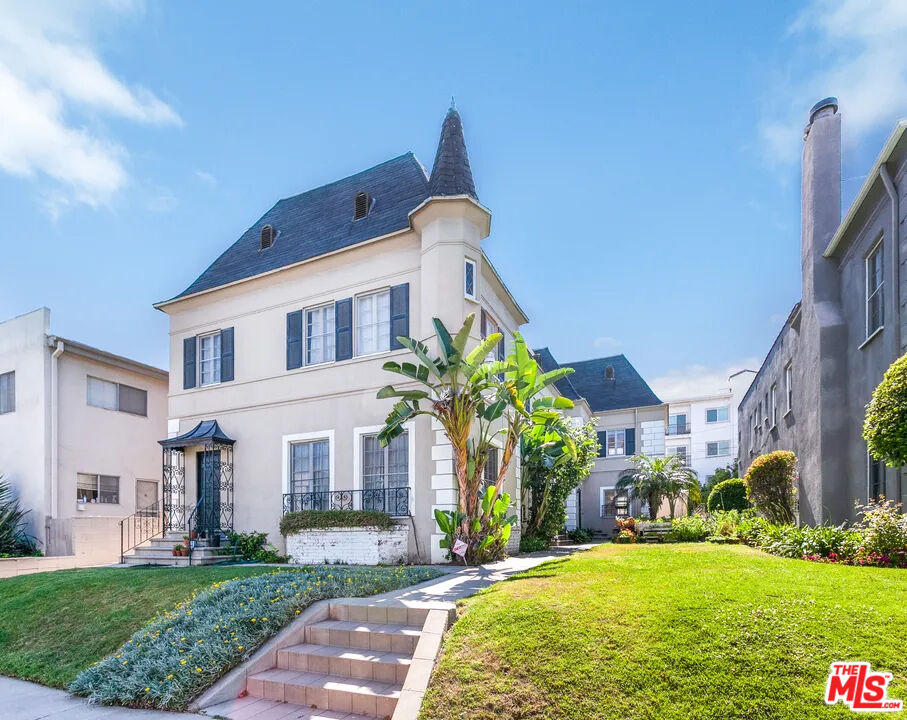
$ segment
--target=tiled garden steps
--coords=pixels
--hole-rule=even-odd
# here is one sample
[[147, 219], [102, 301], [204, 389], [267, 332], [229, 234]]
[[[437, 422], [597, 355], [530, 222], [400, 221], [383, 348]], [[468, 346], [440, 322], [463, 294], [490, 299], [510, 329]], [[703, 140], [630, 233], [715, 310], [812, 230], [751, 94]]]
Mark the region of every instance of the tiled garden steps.
[[250, 696], [227, 701], [210, 707], [205, 710], [208, 715], [216, 717], [226, 717], [232, 720], [375, 720], [371, 718], [355, 714], [319, 709]]
[[[304, 642], [280, 648], [277, 652], [277, 665], [271, 668], [248, 676], [246, 687], [247, 696], [303, 707], [324, 709], [339, 713], [350, 713], [373, 718], [388, 718], [393, 715], [408, 675], [428, 613], [428, 609], [372, 606], [331, 602], [329, 606], [329, 618], [305, 625]], [[231, 713], [231, 720], [238, 719]]]

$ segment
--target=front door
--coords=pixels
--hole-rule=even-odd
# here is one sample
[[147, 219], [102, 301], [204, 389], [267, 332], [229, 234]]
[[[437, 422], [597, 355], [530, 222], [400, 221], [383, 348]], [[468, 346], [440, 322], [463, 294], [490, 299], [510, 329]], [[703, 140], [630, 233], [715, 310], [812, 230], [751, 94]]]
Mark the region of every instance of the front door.
[[212, 452], [200, 452], [196, 453], [197, 463], [197, 501], [200, 500], [197, 515], [197, 525], [200, 536], [209, 537], [218, 536], [215, 531], [220, 531], [220, 451]]

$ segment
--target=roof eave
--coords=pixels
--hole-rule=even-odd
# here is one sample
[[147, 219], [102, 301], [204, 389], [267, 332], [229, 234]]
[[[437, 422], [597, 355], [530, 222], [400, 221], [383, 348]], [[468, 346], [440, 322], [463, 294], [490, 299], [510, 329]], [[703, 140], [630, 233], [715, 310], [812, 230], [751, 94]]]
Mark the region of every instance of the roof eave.
[[63, 343], [63, 352], [72, 354], [119, 368], [151, 377], [158, 380], [167, 381], [170, 375], [167, 371], [141, 362], [56, 335], [47, 334], [47, 343], [49, 347], [55, 347], [59, 341]]
[[895, 127], [882, 149], [859, 192], [831, 240], [823, 253], [824, 257], [828, 258], [833, 256], [840, 246], [852, 223], [875, 182], [878, 178], [881, 165], [888, 161], [901, 138], [907, 128], [907, 120], [901, 120]]

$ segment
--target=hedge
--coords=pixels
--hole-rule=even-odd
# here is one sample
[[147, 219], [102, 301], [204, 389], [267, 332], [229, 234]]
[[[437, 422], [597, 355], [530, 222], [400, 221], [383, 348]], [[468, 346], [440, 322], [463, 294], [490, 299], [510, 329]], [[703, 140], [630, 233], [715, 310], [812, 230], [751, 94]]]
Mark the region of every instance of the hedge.
[[707, 499], [707, 511], [712, 512], [719, 510], [745, 510], [751, 506], [747, 499], [746, 488], [743, 479], [737, 478], [730, 478], [715, 485]]
[[280, 524], [280, 531], [285, 536], [303, 530], [325, 528], [376, 527], [383, 529], [391, 529], [396, 526], [389, 513], [361, 510], [308, 510], [284, 515]]

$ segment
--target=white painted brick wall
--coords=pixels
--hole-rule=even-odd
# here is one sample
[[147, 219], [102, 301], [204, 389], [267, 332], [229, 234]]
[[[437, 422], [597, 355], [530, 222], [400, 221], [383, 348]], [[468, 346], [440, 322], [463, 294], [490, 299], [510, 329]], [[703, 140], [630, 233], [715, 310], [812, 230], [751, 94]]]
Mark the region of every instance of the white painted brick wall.
[[409, 525], [402, 525], [390, 530], [375, 528], [333, 528], [302, 530], [286, 537], [287, 553], [294, 564], [306, 564], [341, 563], [353, 565], [391, 565], [407, 561], [408, 551]]

